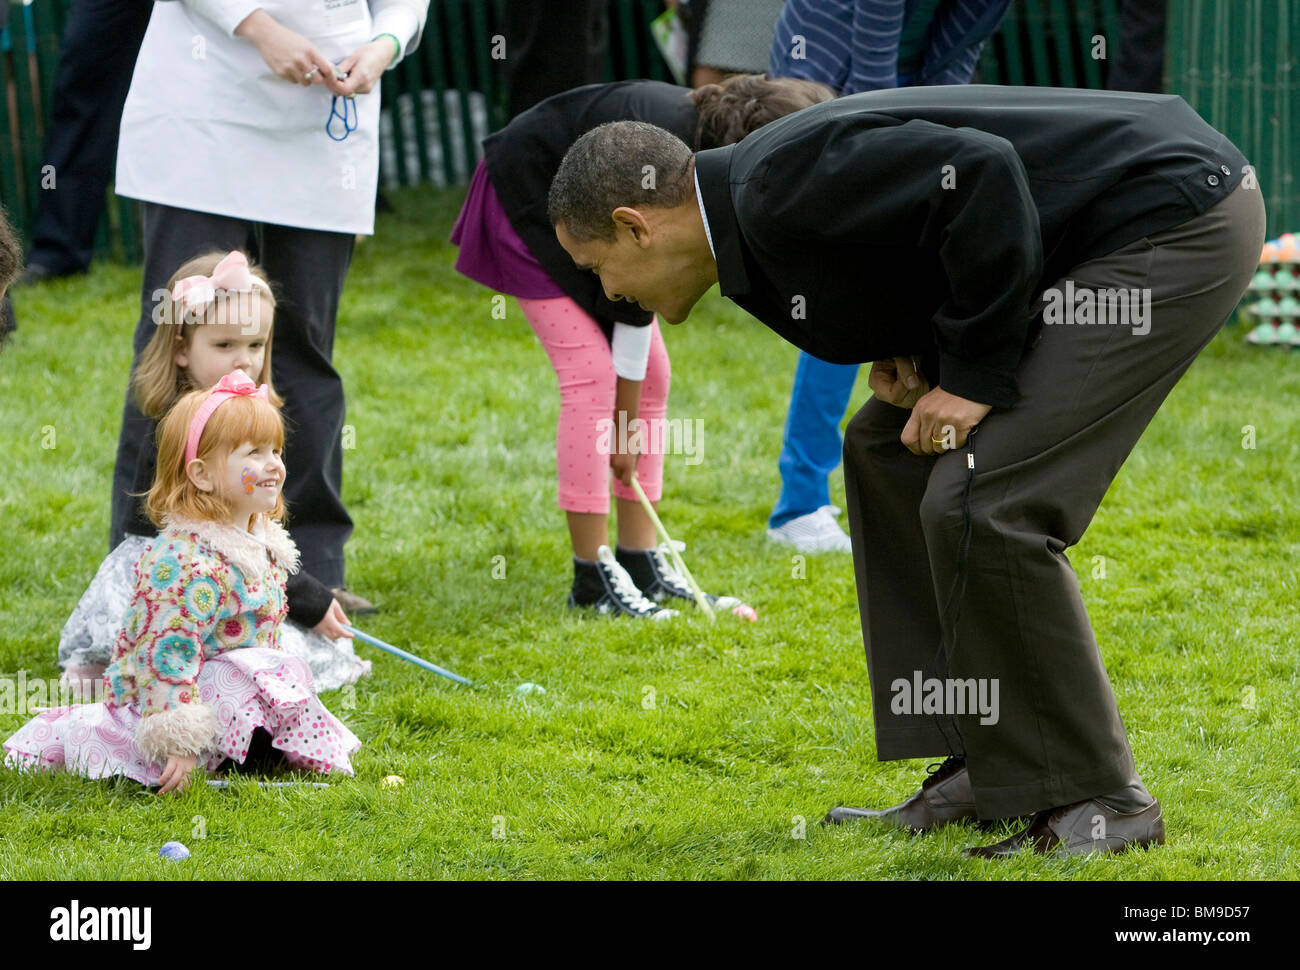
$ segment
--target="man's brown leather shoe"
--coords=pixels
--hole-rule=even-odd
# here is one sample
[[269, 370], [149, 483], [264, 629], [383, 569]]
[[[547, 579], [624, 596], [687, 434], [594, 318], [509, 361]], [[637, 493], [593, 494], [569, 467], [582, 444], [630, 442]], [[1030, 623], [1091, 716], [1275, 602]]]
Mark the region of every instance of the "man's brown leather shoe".
[[331, 590], [333, 595], [346, 614], [353, 615], [372, 614], [378, 612], [377, 608], [368, 600], [344, 587], [338, 587]]
[[1026, 829], [996, 844], [965, 849], [965, 855], [978, 858], [1000, 858], [1013, 855], [1025, 845], [1031, 846], [1034, 853], [1041, 854], [1053, 851], [1074, 855], [1096, 852], [1119, 853], [1131, 848], [1165, 843], [1165, 836], [1160, 805], [1157, 800], [1138, 812], [1122, 813], [1109, 808], [1099, 800], [1089, 799], [1075, 804], [1039, 812]]
[[825, 818], [823, 824], [838, 824], [860, 818], [877, 819], [903, 828], [915, 833], [922, 833], [942, 825], [966, 819], [977, 820], [972, 790], [964, 760], [949, 757], [927, 778], [918, 792], [901, 804], [885, 810], [861, 809], [843, 806], [832, 809]]

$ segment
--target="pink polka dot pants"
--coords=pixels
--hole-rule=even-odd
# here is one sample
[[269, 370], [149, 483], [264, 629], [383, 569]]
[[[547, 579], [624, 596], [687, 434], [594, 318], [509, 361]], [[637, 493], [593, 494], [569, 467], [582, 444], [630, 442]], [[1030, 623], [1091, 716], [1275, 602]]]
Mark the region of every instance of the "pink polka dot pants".
[[[553, 299], [517, 299], [524, 315], [545, 350], [559, 381], [561, 407], [557, 433], [557, 465], [560, 508], [569, 512], [608, 514], [610, 481], [617, 497], [636, 500], [635, 492], [612, 478], [608, 453], [600, 452], [601, 420], [613, 421], [617, 380], [610, 345], [597, 322], [568, 297]], [[651, 324], [652, 338], [638, 417], [657, 426], [666, 416], [671, 369], [656, 317]], [[650, 500], [657, 503], [662, 493], [663, 453], [654, 448], [639, 457], [636, 476]], [[606, 430], [606, 437], [617, 443], [617, 425], [611, 434]], [[657, 435], [646, 435], [647, 441], [657, 441]]]

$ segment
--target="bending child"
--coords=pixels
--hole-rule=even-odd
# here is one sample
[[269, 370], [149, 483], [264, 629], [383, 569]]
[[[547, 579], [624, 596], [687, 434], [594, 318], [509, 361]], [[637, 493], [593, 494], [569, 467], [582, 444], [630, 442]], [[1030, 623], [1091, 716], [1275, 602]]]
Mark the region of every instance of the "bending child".
[[[631, 81], [582, 87], [554, 96], [521, 114], [484, 142], [485, 157], [477, 168], [450, 241], [460, 247], [456, 270], [498, 292], [515, 296], [557, 375], [561, 401], [556, 447], [560, 506], [565, 512], [574, 555], [570, 607], [658, 620], [679, 615], [672, 606], [693, 606], [694, 600], [686, 581], [670, 567], [656, 541], [656, 527], [630, 486], [634, 473], [652, 504], [661, 498], [664, 455], [659, 447], [635, 454], [636, 420], [644, 422], [653, 443], [666, 416], [670, 379], [669, 358], [654, 314], [603, 290], [599, 277], [577, 268], [559, 244], [547, 214], [547, 193], [566, 151], [585, 131], [612, 120], [646, 121], [669, 130], [698, 149], [730, 144], [770, 121], [832, 97], [829, 88], [807, 81], [743, 75], [693, 91], [657, 81]], [[617, 550], [609, 550], [610, 475], [617, 504]], [[708, 596], [714, 607], [728, 611], [742, 602], [734, 597]], [[631, 435], [610, 434], [615, 427], [633, 429]], [[667, 183], [672, 173], [657, 173]]]

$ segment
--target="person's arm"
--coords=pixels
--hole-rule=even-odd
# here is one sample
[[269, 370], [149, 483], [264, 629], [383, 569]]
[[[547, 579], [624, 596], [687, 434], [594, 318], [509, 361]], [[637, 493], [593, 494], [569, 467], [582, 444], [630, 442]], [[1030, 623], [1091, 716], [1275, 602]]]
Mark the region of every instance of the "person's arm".
[[[624, 426], [628, 428], [638, 415], [642, 385], [646, 372], [652, 336], [651, 328], [615, 322], [613, 326], [611, 350], [615, 371], [617, 376], [614, 427], [618, 429], [620, 412], [624, 414]], [[630, 485], [639, 457], [636, 452], [622, 453], [611, 447], [611, 466], [616, 477], [626, 485]], [[616, 434], [612, 442], [618, 441]]]
[[335, 79], [332, 63], [304, 36], [280, 24], [254, 0], [180, 0], [188, 9], [212, 23], [228, 37], [248, 42], [254, 46], [273, 73], [291, 83], [304, 85], [325, 84], [335, 94], [342, 94], [341, 82]]
[[373, 39], [377, 40], [387, 34], [397, 41], [397, 52], [387, 69], [392, 70], [408, 54], [418, 46], [427, 18], [429, 0], [371, 0]]
[[300, 569], [296, 573], [288, 574], [286, 581], [286, 597], [288, 608], [288, 618], [301, 626], [312, 628], [325, 616], [334, 597], [331, 590], [304, 570]]
[[347, 95], [371, 93], [385, 71], [394, 68], [405, 54], [417, 44], [427, 15], [428, 0], [371, 0], [372, 12], [372, 40], [358, 48], [338, 63], [339, 70], [349, 76], [340, 84], [340, 93]]
[[351, 623], [328, 587], [300, 568], [296, 573], [289, 574], [286, 580], [286, 599], [288, 607], [288, 618], [300, 625], [311, 629], [330, 639], [351, 638], [352, 634], [342, 627]]
[[[939, 386], [946, 392], [983, 405], [1009, 407], [1017, 401], [1016, 371], [1021, 358], [1043, 260], [1038, 213], [1021, 159], [1006, 139], [970, 128], [954, 129], [920, 120], [883, 127], [854, 127], [851, 115], [771, 147], [757, 187], [759, 199], [746, 208], [757, 213], [756, 231], [765, 235], [779, 251], [789, 251], [791, 238], [804, 239], [823, 252], [836, 243], [920, 249], [937, 252], [950, 295], [931, 319], [940, 354]], [[864, 313], [870, 314], [870, 293], [863, 293]], [[888, 321], [867, 320], [865, 326], [888, 327]], [[789, 171], [799, 171], [799, 178], [785, 178]]]

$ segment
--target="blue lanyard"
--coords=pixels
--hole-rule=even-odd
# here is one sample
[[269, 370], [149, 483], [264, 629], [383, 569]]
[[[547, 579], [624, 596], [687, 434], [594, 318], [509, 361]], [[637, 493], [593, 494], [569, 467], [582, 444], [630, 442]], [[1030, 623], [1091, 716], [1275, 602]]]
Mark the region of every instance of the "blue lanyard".
[[[332, 98], [331, 113], [325, 127], [326, 132], [329, 137], [337, 142], [345, 140], [357, 127], [357, 112], [354, 99], [350, 97], [341, 97], [336, 95]], [[333, 128], [336, 119], [342, 122], [343, 130], [342, 135], [336, 135]], [[338, 113], [338, 103], [341, 99], [343, 103], [343, 113]]]
[[[346, 139], [357, 127], [357, 114], [355, 102], [352, 96], [343, 97], [343, 113], [338, 113], [338, 104], [340, 96], [334, 95], [332, 100], [330, 117], [327, 121], [325, 128], [327, 135], [333, 140], [340, 142]], [[340, 136], [334, 133], [333, 125], [336, 119], [341, 120], [343, 127], [343, 132]], [[345, 73], [340, 73], [335, 67], [335, 75], [338, 80], [345, 80], [349, 75]]]

